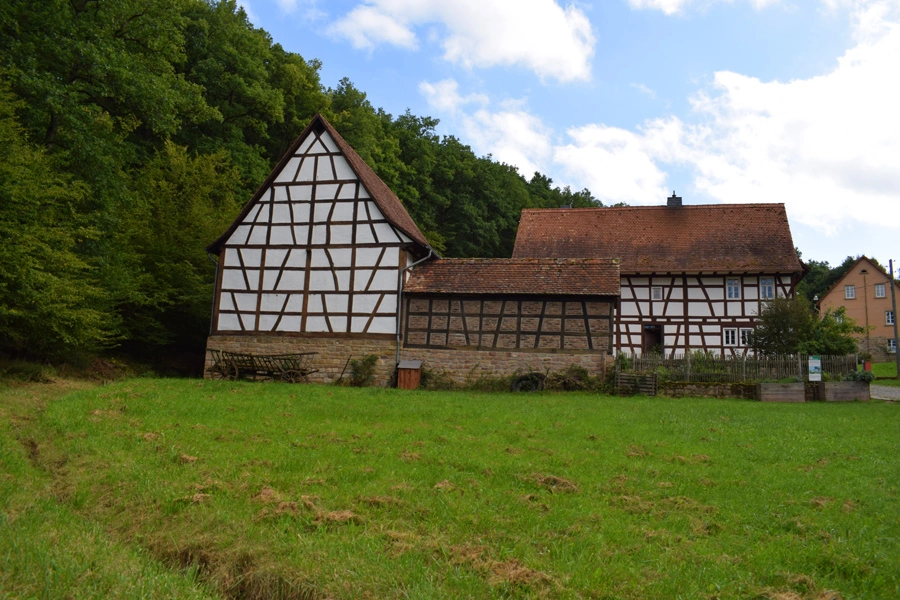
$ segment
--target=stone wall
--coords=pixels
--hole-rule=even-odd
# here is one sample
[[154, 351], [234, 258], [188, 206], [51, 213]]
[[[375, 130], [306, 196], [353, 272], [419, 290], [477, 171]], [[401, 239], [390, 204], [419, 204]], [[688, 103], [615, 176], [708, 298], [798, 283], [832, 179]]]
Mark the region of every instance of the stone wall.
[[866, 337], [859, 339], [858, 347], [860, 353], [870, 352], [872, 355], [872, 362], [891, 362], [895, 360], [895, 355], [887, 352], [887, 347], [888, 337], [883, 336], [871, 335], [868, 340], [868, 345]]

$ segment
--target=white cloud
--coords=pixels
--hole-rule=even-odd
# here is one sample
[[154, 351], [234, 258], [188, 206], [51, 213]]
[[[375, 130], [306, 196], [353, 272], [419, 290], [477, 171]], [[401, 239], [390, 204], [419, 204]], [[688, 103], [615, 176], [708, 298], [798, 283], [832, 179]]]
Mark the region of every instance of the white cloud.
[[530, 179], [535, 171], [546, 172], [541, 166], [547, 163], [553, 152], [551, 133], [541, 120], [513, 103], [509, 103], [498, 111], [492, 112], [486, 109], [481, 109], [465, 119], [463, 125], [467, 140], [471, 140], [474, 147], [481, 152], [492, 154], [495, 160], [518, 167], [519, 171], [526, 179]]
[[[670, 15], [682, 12], [688, 5], [697, 5], [706, 6], [715, 1], [726, 2], [733, 2], [733, 0], [629, 0], [629, 4], [632, 8], [639, 9], [659, 10], [665, 14]], [[757, 9], [761, 9], [770, 5], [780, 3], [780, 0], [748, 0], [753, 7]], [[822, 0], [827, 2], [832, 0]]]
[[482, 68], [498, 66], [522, 66], [531, 70], [543, 79], [553, 79], [564, 82], [590, 79], [595, 40], [590, 22], [584, 13], [574, 6], [562, 7], [553, 0], [520, 0], [514, 4], [503, 0], [458, 0], [450, 3], [445, 0], [367, 0], [331, 26], [332, 34], [349, 39], [356, 48], [370, 48], [383, 43], [414, 49], [419, 42], [412, 28], [421, 25], [440, 25], [439, 29], [431, 29], [426, 37], [430, 41], [434, 37], [440, 41], [447, 61], [471, 68]]
[[489, 101], [486, 95], [473, 93], [466, 96], [461, 96], [458, 91], [458, 83], [452, 79], [447, 79], [435, 83], [425, 82], [421, 82], [419, 86], [419, 90], [426, 98], [430, 105], [438, 110], [451, 113], [455, 113], [466, 104], [475, 103], [486, 105]]

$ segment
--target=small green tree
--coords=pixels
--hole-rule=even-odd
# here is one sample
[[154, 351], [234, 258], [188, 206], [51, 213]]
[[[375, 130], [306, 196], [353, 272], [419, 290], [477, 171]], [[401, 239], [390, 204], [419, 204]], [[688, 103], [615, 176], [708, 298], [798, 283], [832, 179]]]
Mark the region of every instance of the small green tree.
[[843, 307], [835, 311], [828, 310], [820, 317], [813, 309], [809, 301], [802, 296], [794, 299], [786, 298], [775, 298], [764, 303], [757, 321], [757, 326], [751, 337], [751, 345], [759, 354], [805, 354], [836, 355], [851, 354], [857, 351], [857, 342], [853, 335], [864, 332], [864, 328], [858, 327], [854, 321], [846, 316]]

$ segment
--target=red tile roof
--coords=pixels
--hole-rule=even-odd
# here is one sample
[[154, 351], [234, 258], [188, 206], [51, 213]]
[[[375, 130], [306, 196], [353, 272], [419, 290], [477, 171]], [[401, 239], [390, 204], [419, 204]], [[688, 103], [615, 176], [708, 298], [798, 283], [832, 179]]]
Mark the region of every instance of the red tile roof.
[[268, 190], [277, 176], [295, 154], [303, 141], [318, 127], [323, 127], [331, 136], [387, 220], [418, 244], [418, 255], [425, 255], [429, 246], [427, 240], [408, 213], [399, 198], [376, 174], [323, 116], [317, 113], [287, 151], [278, 164], [258, 189], [226, 232], [206, 248], [209, 252], [218, 253], [224, 243], [262, 195]]
[[567, 209], [527, 209], [522, 212], [513, 254], [515, 258], [581, 257], [619, 257], [622, 274], [681, 272], [801, 273], [803, 268], [796, 255], [784, 204], [734, 204], [601, 208]]
[[620, 288], [619, 264], [614, 260], [589, 258], [559, 259], [514, 259], [441, 259], [428, 262], [412, 269], [404, 290], [408, 293], [475, 294], [584, 295], [618, 296]]

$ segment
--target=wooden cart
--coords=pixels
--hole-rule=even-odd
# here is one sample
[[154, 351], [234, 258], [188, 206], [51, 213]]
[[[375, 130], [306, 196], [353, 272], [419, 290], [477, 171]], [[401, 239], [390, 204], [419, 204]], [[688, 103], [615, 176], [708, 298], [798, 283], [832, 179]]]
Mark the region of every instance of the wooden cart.
[[258, 355], [215, 350], [209, 350], [214, 362], [209, 370], [212, 379], [221, 379], [236, 380], [242, 377], [255, 380], [262, 379], [272, 379], [290, 383], [307, 382], [309, 375], [319, 370], [312, 367], [313, 359], [317, 352], [270, 355]]

